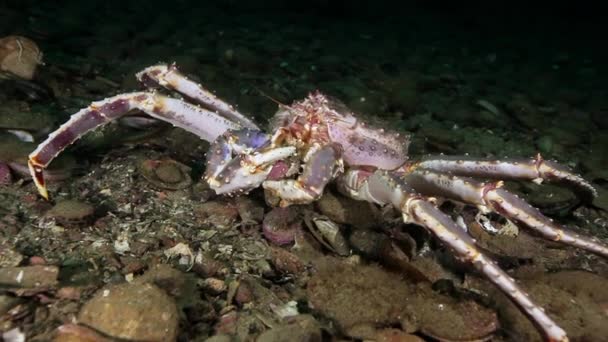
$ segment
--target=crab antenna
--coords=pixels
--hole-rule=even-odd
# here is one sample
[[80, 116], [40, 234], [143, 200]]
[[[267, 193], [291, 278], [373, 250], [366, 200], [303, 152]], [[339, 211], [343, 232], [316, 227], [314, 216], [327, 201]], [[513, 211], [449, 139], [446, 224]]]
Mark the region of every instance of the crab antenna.
[[264, 91], [257, 87], [254, 88], [263, 96], [275, 103], [280, 107], [285, 107], [289, 108], [291, 107], [287, 105], [272, 97], [264, 92]]

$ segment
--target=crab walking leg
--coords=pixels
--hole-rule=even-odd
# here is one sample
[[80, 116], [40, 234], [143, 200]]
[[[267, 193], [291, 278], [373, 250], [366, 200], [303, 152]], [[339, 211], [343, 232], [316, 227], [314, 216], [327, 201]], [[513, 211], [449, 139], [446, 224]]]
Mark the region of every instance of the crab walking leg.
[[198, 135], [201, 139], [212, 141], [229, 129], [241, 128], [238, 124], [232, 122], [221, 116], [209, 111], [179, 100], [148, 92], [135, 92], [115, 96], [101, 101], [95, 102], [71, 116], [70, 120], [57, 129], [30, 154], [28, 164], [32, 177], [39, 192], [44, 198], [49, 199], [43, 175], [43, 171], [58, 154], [86, 133], [109, 122], [125, 115], [134, 109], [138, 109], [153, 117], [170, 123]]
[[336, 172], [343, 170], [340, 160], [340, 152], [339, 148], [333, 145], [326, 145], [322, 147], [312, 148], [304, 159], [304, 169], [301, 175], [295, 180], [291, 179], [287, 180], [268, 180], [263, 183], [264, 189], [271, 192], [281, 199], [280, 206], [286, 206], [293, 204], [304, 204], [313, 202], [321, 196], [325, 187], [333, 178]]
[[501, 187], [501, 182], [483, 183], [470, 178], [426, 170], [416, 170], [404, 176], [405, 181], [418, 191], [427, 194], [451, 198], [466, 203], [478, 206], [483, 211], [493, 211], [515, 221], [521, 222], [547, 239], [578, 247], [608, 258], [608, 247], [596, 239], [582, 236], [566, 230], [526, 202]]
[[452, 220], [408, 185], [400, 175], [378, 170], [373, 173], [352, 169], [338, 179], [340, 188], [344, 193], [356, 199], [368, 201], [382, 205], [391, 204], [402, 212], [405, 221], [423, 226], [439, 239], [446, 246], [455, 251], [458, 257], [470, 263], [500, 289], [528, 315], [539, 328], [549, 341], [568, 341], [565, 331], [558, 326], [551, 318], [547, 316], [542, 308], [534, 303], [509, 275], [497, 266], [496, 263], [480, 252], [476, 246], [473, 239], [469, 236]]
[[529, 180], [540, 183], [544, 180], [549, 181], [559, 182], [571, 185], [575, 188], [582, 190], [587, 194], [597, 197], [597, 192], [590, 183], [564, 166], [556, 162], [552, 161], [544, 160], [539, 153], [536, 157], [528, 159], [517, 159], [489, 160], [476, 158], [457, 156], [430, 156], [415, 164], [414, 167], [443, 172], [448, 172], [457, 175], [484, 178]]
[[159, 85], [168, 89], [176, 91], [214, 111], [232, 121], [240, 124], [244, 127], [258, 129], [257, 125], [251, 120], [239, 112], [231, 105], [223, 101], [200, 85], [190, 80], [178, 71], [175, 65], [158, 64], [147, 68], [136, 74], [138, 80], [147, 86], [155, 86]]

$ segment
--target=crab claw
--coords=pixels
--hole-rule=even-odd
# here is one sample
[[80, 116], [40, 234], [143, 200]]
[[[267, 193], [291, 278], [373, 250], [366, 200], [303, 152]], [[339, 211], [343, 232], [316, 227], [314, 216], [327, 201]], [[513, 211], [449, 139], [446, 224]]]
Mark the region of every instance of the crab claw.
[[207, 157], [207, 168], [203, 179], [219, 194], [230, 193], [234, 194], [246, 192], [260, 185], [269, 175], [275, 162], [287, 158], [295, 153], [295, 147], [287, 147], [275, 148], [271, 147], [269, 137], [259, 130], [246, 128], [237, 130], [229, 130], [213, 142]]
[[215, 174], [205, 178], [213, 190], [218, 194], [235, 194], [244, 193], [259, 186], [267, 178], [273, 167], [275, 162], [285, 159], [293, 155], [296, 151], [295, 147], [292, 146], [288, 147], [275, 148], [265, 151], [239, 155], [233, 158], [228, 162]]
[[39, 193], [45, 200], [49, 199], [48, 191], [45, 184], [45, 180], [43, 174], [43, 168], [37, 163], [35, 159], [28, 159], [28, 167], [33, 180], [36, 187]]

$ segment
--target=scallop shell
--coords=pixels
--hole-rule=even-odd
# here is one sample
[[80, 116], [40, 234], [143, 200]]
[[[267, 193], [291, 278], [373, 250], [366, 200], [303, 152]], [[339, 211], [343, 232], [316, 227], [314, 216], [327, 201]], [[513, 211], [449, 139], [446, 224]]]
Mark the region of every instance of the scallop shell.
[[28, 38], [20, 36], [8, 36], [0, 39], [0, 70], [9, 72], [17, 76], [26, 80], [31, 80], [35, 73], [37, 66], [42, 63], [42, 57], [43, 55], [36, 43]]
[[141, 162], [138, 169], [143, 177], [154, 186], [160, 189], [175, 190], [185, 189], [192, 185], [192, 180], [190, 176], [191, 169], [187, 166], [176, 161], [168, 159], [162, 160], [152, 160], [146, 159]]

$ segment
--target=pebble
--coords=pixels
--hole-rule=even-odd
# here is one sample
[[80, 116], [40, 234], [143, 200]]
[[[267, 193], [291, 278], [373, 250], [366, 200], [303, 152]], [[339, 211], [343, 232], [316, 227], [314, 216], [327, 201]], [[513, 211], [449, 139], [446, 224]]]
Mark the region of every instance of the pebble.
[[283, 273], [294, 274], [299, 274], [305, 270], [305, 266], [303, 262], [295, 255], [284, 249], [279, 247], [271, 247], [271, 262], [278, 271]]
[[6, 286], [22, 288], [29, 288], [48, 287], [56, 285], [59, 272], [58, 266], [26, 266], [24, 267], [8, 267], [0, 268], [0, 283]]
[[322, 341], [322, 334], [320, 324], [310, 315], [298, 315], [287, 318], [287, 323], [276, 326], [260, 334], [256, 341], [259, 342], [270, 342], [293, 341]]
[[334, 222], [342, 224], [350, 224], [357, 228], [368, 228], [376, 224], [378, 220], [378, 212], [376, 208], [365, 202], [352, 199], [326, 191], [316, 204], [320, 212]]
[[203, 288], [208, 292], [213, 295], [218, 295], [226, 291], [228, 288], [224, 280], [223, 280], [216, 278], [208, 278], [203, 280]]
[[82, 226], [92, 223], [95, 209], [92, 205], [76, 200], [64, 200], [59, 202], [48, 211], [47, 210], [46, 216], [54, 219], [58, 224], [67, 228]]
[[204, 224], [209, 224], [217, 228], [224, 229], [229, 229], [233, 227], [239, 216], [238, 209], [233, 205], [224, 201], [208, 201], [195, 207], [194, 212], [197, 218]]
[[264, 237], [272, 243], [280, 246], [293, 244], [297, 231], [302, 228], [302, 220], [296, 208], [292, 206], [283, 208], [279, 207], [273, 208], [269, 213], [265, 215], [262, 226], [263, 233]]
[[12, 184], [13, 180], [12, 174], [10, 168], [7, 163], [0, 161], [0, 185], [7, 185]]
[[18, 252], [6, 243], [0, 243], [0, 267], [12, 267], [17, 266], [20, 264], [24, 257]]
[[98, 291], [81, 309], [78, 315], [79, 323], [89, 326], [109, 336], [116, 338], [141, 341], [175, 341], [178, 333], [179, 314], [175, 302], [162, 290], [156, 286], [148, 283], [140, 284], [125, 283], [107, 286]]

